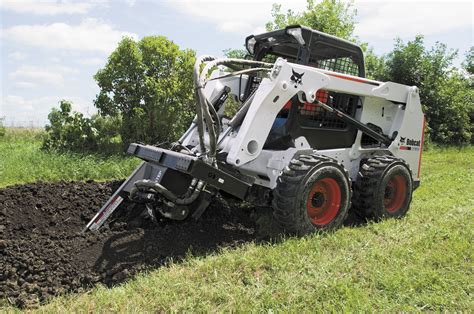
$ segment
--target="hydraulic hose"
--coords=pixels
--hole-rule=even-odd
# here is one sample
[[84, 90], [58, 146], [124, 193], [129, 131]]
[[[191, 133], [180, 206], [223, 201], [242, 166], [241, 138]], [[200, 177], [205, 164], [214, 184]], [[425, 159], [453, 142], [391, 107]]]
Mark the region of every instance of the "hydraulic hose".
[[186, 205], [191, 203], [196, 200], [200, 193], [204, 187], [204, 185], [205, 185], [203, 181], [198, 181], [197, 185], [192, 191], [189, 196], [183, 198], [179, 198], [174, 202], [177, 204], [182, 205]]
[[255, 90], [247, 99], [244, 103], [240, 109], [234, 116], [229, 123], [228, 123], [231, 128], [234, 128], [241, 124], [244, 118], [247, 113], [252, 102], [255, 96]]
[[201, 82], [200, 77], [200, 73], [201, 63], [215, 60], [215, 58], [211, 56], [204, 56], [199, 58], [195, 64], [194, 71], [194, 78], [196, 90], [198, 107], [197, 109], [198, 119], [198, 129], [200, 141], [200, 145], [202, 153], [206, 153], [206, 149], [204, 141], [204, 124], [206, 125], [208, 133], [209, 139], [209, 157], [214, 158], [216, 151], [216, 132], [213, 125], [210, 110], [211, 105], [204, 93], [204, 82]]
[[201, 99], [202, 89], [203, 87], [199, 80], [200, 72], [202, 63], [207, 61], [211, 61], [215, 59], [213, 56], [205, 55], [198, 58], [195, 63], [193, 75], [194, 79], [196, 99], [196, 106], [197, 122], [199, 139], [201, 152], [205, 154], [206, 150], [204, 139], [204, 119], [203, 112], [202, 107], [203, 109], [203, 103]]
[[196, 200], [205, 185], [203, 181], [198, 181], [195, 179], [191, 184], [189, 189], [183, 198], [178, 197], [172, 192], [162, 185], [154, 181], [150, 180], [140, 180], [135, 182], [133, 188], [131, 189], [130, 196], [133, 200], [133, 197], [138, 191], [143, 190], [150, 190], [163, 196], [170, 201], [176, 204], [181, 205], [187, 205], [191, 203]]
[[207, 85], [207, 82], [215, 80], [223, 79], [229, 77], [245, 74], [255, 73], [260, 72], [267, 71], [265, 72], [272, 71], [270, 70], [272, 69], [259, 67], [260, 68], [255, 68], [245, 69], [233, 72], [220, 76], [212, 78], [207, 79], [205, 82]]
[[273, 67], [273, 63], [269, 63], [258, 61], [241, 59], [229, 58], [222, 58], [220, 59], [215, 59], [207, 63], [200, 75], [200, 83], [204, 85], [206, 80], [207, 73], [213, 68], [219, 65], [229, 66], [234, 65], [242, 67], [247, 66], [251, 66], [271, 69], [269, 68]]
[[219, 140], [217, 145], [219, 146], [221, 143], [229, 133], [241, 124], [246, 115], [253, 100], [255, 95], [255, 90], [245, 101], [241, 108], [239, 110], [229, 122], [228, 127], [222, 135]]
[[[215, 109], [204, 93], [204, 88], [206, 84], [207, 76], [208, 72], [215, 67], [222, 65], [232, 68], [253, 67], [261, 67], [258, 69], [249, 69], [236, 72], [234, 75], [239, 75], [243, 73], [249, 72], [266, 71], [271, 68], [274, 64], [264, 62], [231, 58], [215, 59], [214, 57], [206, 55], [198, 58], [194, 67], [194, 80], [196, 91], [196, 104], [198, 131], [201, 151], [203, 154], [207, 152], [206, 146], [204, 140], [205, 125], [206, 125], [209, 139], [209, 147], [208, 156], [214, 164], [217, 150], [217, 139], [219, 138], [220, 126], [219, 118]], [[202, 71], [200, 71], [201, 65], [206, 62], [207, 63]], [[214, 125], [212, 117], [213, 115], [217, 127]], [[249, 110], [247, 106], [245, 110]], [[224, 76], [228, 77], [229, 75]]]

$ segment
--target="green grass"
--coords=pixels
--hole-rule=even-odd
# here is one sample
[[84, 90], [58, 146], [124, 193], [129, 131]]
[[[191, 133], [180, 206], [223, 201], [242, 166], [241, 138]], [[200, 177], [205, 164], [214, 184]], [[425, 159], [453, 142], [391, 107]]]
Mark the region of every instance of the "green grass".
[[408, 215], [402, 220], [387, 220], [358, 227], [343, 228], [334, 233], [289, 239], [273, 244], [248, 243], [236, 249], [225, 249], [205, 257], [188, 256], [183, 263], [174, 263], [140, 275], [121, 286], [110, 289], [100, 286], [87, 293], [59, 297], [37, 310], [44, 312], [81, 312], [102, 311], [107, 312], [154, 311], [260, 311], [279, 310], [295, 312], [334, 311], [456, 311], [474, 312], [473, 292], [473, 252], [472, 248], [474, 223], [474, 146], [462, 149], [432, 149], [423, 155], [422, 184], [416, 192]]
[[0, 187], [8, 186], [13, 184], [39, 181], [78, 180], [86, 180], [90, 179], [101, 180], [121, 179], [129, 175], [138, 164], [139, 162], [136, 158], [120, 156], [105, 157], [90, 155], [85, 155], [66, 153], [49, 153], [41, 150], [41, 138], [44, 133], [40, 130], [7, 129], [7, 133], [4, 137], [0, 137]]

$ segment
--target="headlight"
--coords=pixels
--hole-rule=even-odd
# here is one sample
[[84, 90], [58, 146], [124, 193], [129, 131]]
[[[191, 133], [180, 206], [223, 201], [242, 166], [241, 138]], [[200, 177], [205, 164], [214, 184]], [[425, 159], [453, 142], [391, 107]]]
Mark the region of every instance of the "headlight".
[[247, 39], [246, 43], [246, 47], [249, 53], [252, 55], [254, 54], [254, 49], [256, 42], [256, 41], [255, 37], [251, 37]]
[[273, 68], [271, 72], [271, 78], [274, 79], [278, 76], [282, 68], [284, 61], [284, 59], [279, 57], [274, 64]]
[[299, 27], [296, 27], [292, 28], [287, 28], [286, 30], [287, 34], [288, 34], [295, 38], [300, 45], [305, 45], [305, 42], [302, 35], [302, 29]]

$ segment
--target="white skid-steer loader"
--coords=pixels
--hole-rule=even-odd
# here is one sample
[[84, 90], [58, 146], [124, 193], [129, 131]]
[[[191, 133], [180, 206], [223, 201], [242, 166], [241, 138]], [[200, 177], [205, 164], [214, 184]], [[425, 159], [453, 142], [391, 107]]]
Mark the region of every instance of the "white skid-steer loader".
[[98, 230], [126, 197], [130, 202], [145, 203], [146, 212], [154, 219], [158, 217], [181, 220], [191, 217], [198, 219], [217, 193], [228, 195], [262, 206], [272, 206], [275, 218], [287, 232], [300, 235], [323, 230], [332, 230], [341, 226], [349, 211], [371, 219], [404, 216], [409, 208], [413, 191], [420, 185], [420, 167], [424, 130], [424, 119], [417, 87], [366, 79], [363, 53], [360, 47], [350, 42], [295, 24], [284, 29], [247, 37], [246, 43], [249, 59], [217, 58], [210, 56], [198, 57], [194, 69], [196, 104], [196, 115], [191, 125], [181, 138], [166, 148], [151, 145], [131, 144], [127, 151], [144, 161], [124, 182], [87, 225], [85, 230]]

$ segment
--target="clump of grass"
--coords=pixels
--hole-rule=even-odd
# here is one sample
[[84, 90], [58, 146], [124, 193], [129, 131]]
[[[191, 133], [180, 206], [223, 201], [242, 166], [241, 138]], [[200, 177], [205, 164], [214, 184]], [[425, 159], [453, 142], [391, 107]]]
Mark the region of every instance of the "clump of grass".
[[6, 135], [0, 138], [0, 187], [14, 184], [39, 181], [78, 180], [85, 180], [89, 179], [100, 180], [122, 179], [128, 176], [139, 163], [138, 159], [126, 156], [116, 155], [107, 157], [103, 156], [89, 154], [85, 155], [70, 153], [62, 153], [51, 151], [43, 151], [41, 148], [42, 139], [44, 132], [40, 129], [7, 129]]

